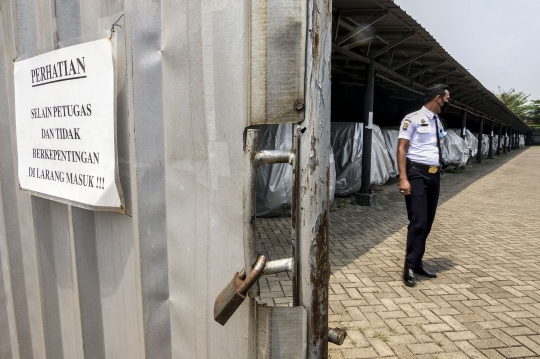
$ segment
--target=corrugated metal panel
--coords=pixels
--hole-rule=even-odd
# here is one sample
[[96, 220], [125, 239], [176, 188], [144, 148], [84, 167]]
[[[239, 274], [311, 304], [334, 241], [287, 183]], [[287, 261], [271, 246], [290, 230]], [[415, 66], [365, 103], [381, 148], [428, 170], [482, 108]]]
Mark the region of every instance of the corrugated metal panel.
[[[244, 305], [224, 328], [214, 322], [212, 314], [214, 298], [234, 273], [243, 267], [242, 232], [242, 134], [249, 114], [248, 1], [168, 1], [12, 0], [2, 2], [2, 51], [0, 82], [0, 256], [2, 275], [0, 279], [0, 357], [12, 358], [248, 358], [249, 304]], [[91, 211], [33, 196], [18, 190], [15, 133], [12, 60], [19, 56], [23, 58], [53, 49], [58, 41], [64, 46], [97, 38], [123, 14], [117, 34], [117, 136], [119, 171], [128, 214]]]
[[260, 124], [293, 123], [303, 121], [305, 59], [306, 27], [306, 1], [274, 0], [251, 0], [250, 31], [250, 108], [249, 125]]

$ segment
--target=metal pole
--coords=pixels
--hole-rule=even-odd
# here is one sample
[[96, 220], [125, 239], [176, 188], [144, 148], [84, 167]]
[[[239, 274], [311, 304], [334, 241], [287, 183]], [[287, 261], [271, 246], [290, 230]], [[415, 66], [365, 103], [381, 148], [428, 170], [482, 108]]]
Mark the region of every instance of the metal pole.
[[500, 124], [498, 124], [498, 139], [497, 144], [496, 155], [498, 156], [502, 155], [500, 153], [501, 142], [502, 130], [502, 125]]
[[463, 110], [462, 113], [461, 133], [461, 138], [464, 139], [465, 139], [466, 126], [467, 116], [467, 111]]
[[[258, 149], [260, 130], [248, 129], [246, 132], [246, 141], [244, 153], [244, 203], [243, 226], [244, 252], [244, 264], [246, 272], [246, 277], [250, 273], [257, 258], [255, 239], [256, 231], [255, 223], [256, 215], [256, 202], [255, 198], [256, 184], [256, 172], [255, 159]], [[257, 281], [248, 292], [249, 297], [253, 298], [259, 296], [260, 288]]]
[[328, 355], [328, 301], [330, 270], [329, 255], [329, 193], [330, 171], [329, 167], [331, 88], [330, 76], [332, 6], [330, 0], [307, 0], [307, 24], [305, 86], [304, 94], [305, 106], [305, 118], [299, 125], [303, 132], [299, 137], [297, 186], [298, 210], [297, 217], [298, 269], [300, 304], [307, 310], [307, 359], [326, 359]]
[[360, 205], [364, 205], [369, 206], [373, 204], [372, 200], [370, 184], [371, 178], [371, 164], [372, 142], [373, 109], [374, 93], [374, 85], [375, 65], [372, 59], [370, 63], [367, 67], [366, 74], [366, 83], [364, 97], [363, 129], [362, 172], [362, 185], [360, 197], [358, 201]]
[[481, 151], [482, 151], [483, 127], [483, 117], [480, 118], [480, 119], [478, 135], [478, 146], [477, 157], [475, 163], [482, 163], [481, 156], [482, 156]]
[[494, 125], [494, 121], [491, 121], [490, 127], [489, 142], [488, 159], [493, 159], [493, 135]]

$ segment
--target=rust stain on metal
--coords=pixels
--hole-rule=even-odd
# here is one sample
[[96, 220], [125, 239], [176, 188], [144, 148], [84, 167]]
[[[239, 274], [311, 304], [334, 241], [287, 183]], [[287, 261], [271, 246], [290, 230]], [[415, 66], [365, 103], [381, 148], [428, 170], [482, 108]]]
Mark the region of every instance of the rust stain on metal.
[[328, 346], [328, 289], [330, 272], [328, 239], [329, 237], [329, 225], [328, 210], [324, 209], [314, 240], [312, 253], [315, 255], [311, 264], [311, 272], [310, 279], [312, 287], [311, 319], [312, 339], [312, 346], [320, 353], [326, 353]]
[[310, 165], [311, 171], [315, 171], [317, 167], [318, 161], [317, 153], [317, 149], [318, 143], [317, 145], [318, 139], [313, 135], [312, 134], [311, 141], [311, 149], [312, 153], [310, 157]]
[[[313, 36], [313, 53], [314, 59], [318, 59], [319, 55], [319, 42], [320, 44], [319, 33], [317, 32], [315, 32]], [[315, 60], [314, 62], [316, 62]]]
[[245, 300], [247, 292], [261, 276], [264, 270], [266, 263], [266, 256], [260, 255], [253, 269], [245, 279], [242, 279], [243, 276], [238, 271], [233, 278], [216, 298], [214, 305], [214, 320], [223, 325], [225, 325], [229, 319], [235, 312], [243, 302]]

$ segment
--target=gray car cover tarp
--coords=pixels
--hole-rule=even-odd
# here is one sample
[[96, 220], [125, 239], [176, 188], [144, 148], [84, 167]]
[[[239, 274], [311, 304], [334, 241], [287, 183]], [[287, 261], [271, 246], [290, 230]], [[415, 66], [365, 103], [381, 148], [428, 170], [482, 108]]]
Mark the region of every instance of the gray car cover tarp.
[[[486, 156], [488, 155], [489, 147], [489, 135], [485, 134], [482, 134], [482, 150], [481, 154], [482, 156]], [[478, 138], [478, 133], [473, 133], [473, 137], [474, 135], [477, 140]], [[477, 145], [478, 147], [478, 143], [477, 141]], [[476, 152], [477, 154], [477, 151]]]
[[399, 128], [381, 128], [381, 129], [391, 162], [392, 166], [392, 170], [389, 177], [398, 176], [399, 172], [397, 160], [397, 148], [399, 132]]
[[[292, 167], [288, 164], [266, 164], [260, 166], [257, 171], [257, 191], [256, 189], [257, 216], [263, 217], [278, 216], [287, 214], [291, 206], [292, 180]], [[293, 125], [289, 124], [280, 124], [278, 125], [265, 125], [255, 126], [260, 130], [259, 143], [259, 150], [291, 150], [292, 146], [292, 131]], [[330, 200], [333, 201], [336, 175], [333, 154], [331, 150], [329, 155], [330, 175]]]
[[[361, 187], [362, 159], [363, 129], [363, 123], [331, 123], [331, 142], [334, 153], [336, 172], [336, 181], [335, 194], [342, 196], [348, 195], [359, 191]], [[389, 178], [391, 173], [394, 173], [392, 164], [384, 138], [379, 126], [373, 125], [371, 172], [371, 185], [377, 185], [384, 184]]]
[[[464, 166], [469, 158], [469, 151], [466, 142], [458, 135], [452, 131], [448, 131], [442, 148], [443, 156], [443, 160], [446, 165]], [[386, 145], [392, 162], [395, 175], [399, 174], [398, 173], [396, 153], [399, 131], [393, 128], [381, 128]]]
[[445, 165], [454, 165], [458, 167], [463, 167], [467, 163], [469, 156], [469, 151], [467, 143], [457, 134], [453, 131], [447, 131], [447, 135], [446, 135], [442, 149], [443, 159]]
[[[467, 145], [469, 150], [471, 151], [470, 154], [473, 158], [476, 156], [478, 147], [478, 141], [477, 136], [474, 135], [470, 130], [466, 129], [465, 130], [465, 139], [464, 139]], [[461, 129], [455, 128], [449, 129], [458, 135], [462, 134], [461, 133]]]

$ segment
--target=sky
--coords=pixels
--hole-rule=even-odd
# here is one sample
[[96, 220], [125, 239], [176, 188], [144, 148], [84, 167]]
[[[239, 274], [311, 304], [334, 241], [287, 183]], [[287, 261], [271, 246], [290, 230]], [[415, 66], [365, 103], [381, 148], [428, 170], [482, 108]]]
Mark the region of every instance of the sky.
[[448, 53], [473, 75], [489, 90], [496, 92], [499, 86], [507, 91], [512, 88], [530, 95], [529, 100], [540, 99], [540, 0], [393, 0], [397, 4], [426, 29]]

